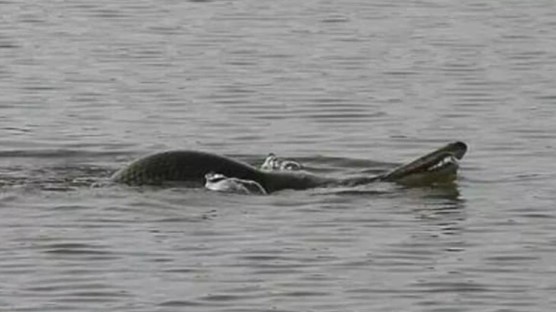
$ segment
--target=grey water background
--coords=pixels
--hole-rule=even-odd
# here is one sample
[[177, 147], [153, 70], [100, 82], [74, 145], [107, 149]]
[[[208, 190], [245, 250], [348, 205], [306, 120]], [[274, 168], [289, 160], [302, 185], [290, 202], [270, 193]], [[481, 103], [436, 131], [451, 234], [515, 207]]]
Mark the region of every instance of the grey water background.
[[[2, 1], [0, 8], [0, 311], [553, 311], [556, 306], [556, 162], [556, 3], [552, 1], [454, 1], [320, 0], [296, 1], [181, 1], [173, 0], [105, 1]], [[456, 139], [470, 144], [456, 186], [406, 189], [395, 185], [373, 185], [352, 190], [285, 191], [269, 196], [224, 195], [199, 189], [128, 188], [121, 186], [91, 187], [134, 158], [160, 150], [183, 148], [223, 153], [257, 165], [270, 152], [300, 161], [322, 174], [339, 175], [386, 170]]]

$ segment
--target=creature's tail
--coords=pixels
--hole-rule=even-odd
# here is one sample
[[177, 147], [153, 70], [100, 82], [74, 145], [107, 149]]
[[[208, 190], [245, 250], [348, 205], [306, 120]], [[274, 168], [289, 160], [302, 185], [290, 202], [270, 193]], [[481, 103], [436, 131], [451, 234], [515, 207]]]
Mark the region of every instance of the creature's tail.
[[459, 166], [458, 161], [463, 157], [467, 150], [467, 145], [462, 142], [456, 141], [423, 156], [407, 164], [405, 164], [385, 174], [381, 175], [379, 179], [383, 181], [393, 182], [412, 185], [421, 184], [439, 183], [454, 180]]

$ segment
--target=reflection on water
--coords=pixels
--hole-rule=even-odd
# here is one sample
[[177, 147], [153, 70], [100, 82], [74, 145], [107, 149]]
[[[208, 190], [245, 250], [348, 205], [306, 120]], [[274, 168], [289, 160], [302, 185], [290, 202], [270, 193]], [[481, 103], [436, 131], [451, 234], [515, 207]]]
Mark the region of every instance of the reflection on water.
[[[552, 311], [556, 305], [553, 260], [556, 238], [554, 203], [554, 119], [555, 6], [549, 1], [318, 1], [123, 1], [71, 1], [3, 1], [0, 32], [0, 310], [13, 311], [371, 311]], [[129, 161], [145, 154], [168, 149], [195, 149], [229, 155], [257, 166], [269, 152], [302, 162], [309, 171], [331, 176], [379, 174], [454, 139], [471, 144], [458, 180], [452, 185], [410, 188], [382, 182], [362, 187], [285, 191], [267, 197], [217, 194], [201, 189], [107, 186], [104, 179]]]

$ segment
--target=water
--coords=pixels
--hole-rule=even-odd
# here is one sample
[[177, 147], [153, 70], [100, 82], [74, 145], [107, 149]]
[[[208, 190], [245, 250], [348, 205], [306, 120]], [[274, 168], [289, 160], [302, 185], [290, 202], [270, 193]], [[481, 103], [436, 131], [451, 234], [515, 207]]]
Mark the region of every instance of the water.
[[[0, 20], [0, 311], [553, 311], [555, 307], [556, 276], [555, 149], [556, 7], [552, 1], [303, 1], [37, 1], [1, 1]], [[225, 195], [198, 189], [164, 189], [91, 186], [136, 157], [159, 150], [186, 148], [223, 153], [257, 165], [269, 152], [303, 161], [313, 170], [332, 175], [368, 170], [378, 173], [458, 138], [471, 147], [463, 163], [456, 187], [405, 189], [388, 184], [355, 189], [287, 191], [267, 196]]]

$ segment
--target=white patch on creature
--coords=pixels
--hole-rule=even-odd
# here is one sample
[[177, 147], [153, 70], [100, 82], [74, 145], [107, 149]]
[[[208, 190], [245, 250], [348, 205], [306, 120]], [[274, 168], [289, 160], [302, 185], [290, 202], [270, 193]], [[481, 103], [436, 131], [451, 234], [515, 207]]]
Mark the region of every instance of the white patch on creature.
[[254, 181], [250, 180], [245, 180], [237, 178], [231, 177], [227, 177], [222, 174], [211, 172], [205, 175], [205, 188], [215, 191], [224, 192], [244, 194], [253, 194], [266, 195], [267, 193], [265, 189], [258, 183]]

